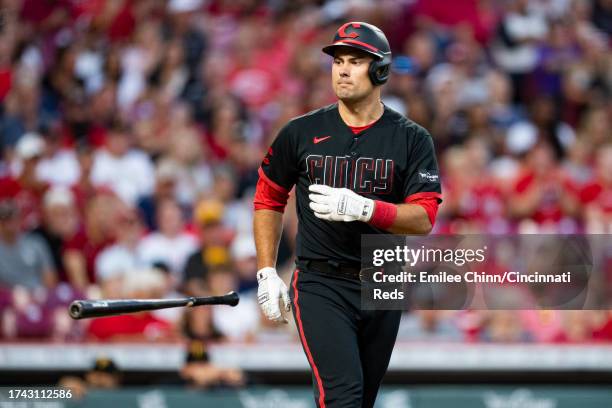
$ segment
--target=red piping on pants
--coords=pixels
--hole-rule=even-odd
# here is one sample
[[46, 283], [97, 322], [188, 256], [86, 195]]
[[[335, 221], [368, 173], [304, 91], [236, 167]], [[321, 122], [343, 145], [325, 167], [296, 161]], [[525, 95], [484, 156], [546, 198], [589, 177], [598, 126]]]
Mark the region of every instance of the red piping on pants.
[[296, 269], [293, 281], [293, 287], [295, 295], [294, 302], [295, 312], [295, 316], [297, 321], [300, 337], [302, 342], [309, 362], [312, 367], [315, 378], [318, 386], [319, 392], [319, 400], [318, 400], [320, 408], [325, 408], [325, 394], [323, 386], [322, 381], [319, 375], [318, 369], [315, 364], [304, 334], [300, 310], [298, 303], [298, 296], [297, 281], [299, 270], [300, 269]]

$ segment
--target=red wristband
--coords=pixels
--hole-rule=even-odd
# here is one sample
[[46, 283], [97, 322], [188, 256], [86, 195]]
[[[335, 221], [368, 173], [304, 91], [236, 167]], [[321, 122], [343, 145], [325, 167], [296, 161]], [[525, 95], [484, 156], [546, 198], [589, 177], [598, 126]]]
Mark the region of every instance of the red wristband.
[[397, 216], [397, 205], [383, 201], [377, 200], [376, 199], [373, 213], [371, 218], [369, 224], [377, 228], [383, 229], [385, 230], [392, 226]]

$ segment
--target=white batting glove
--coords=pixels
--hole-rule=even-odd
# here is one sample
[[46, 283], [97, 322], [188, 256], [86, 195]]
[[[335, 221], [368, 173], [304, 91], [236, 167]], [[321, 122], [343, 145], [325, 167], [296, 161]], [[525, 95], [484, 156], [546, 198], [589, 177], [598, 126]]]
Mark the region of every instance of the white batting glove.
[[346, 222], [359, 221], [367, 222], [371, 219], [374, 209], [374, 200], [363, 197], [352, 191], [346, 188], [333, 188], [326, 185], [317, 184], [309, 185], [309, 196], [310, 202], [309, 207], [314, 211], [314, 215], [318, 218], [330, 221], [342, 221]]
[[291, 304], [287, 287], [277, 273], [275, 268], [269, 267], [264, 267], [257, 272], [258, 290], [257, 294], [258, 298], [258, 302], [263, 312], [268, 319], [274, 321], [288, 323], [287, 319], [282, 316], [279, 304], [281, 299], [283, 303], [285, 311], [289, 312], [291, 308]]

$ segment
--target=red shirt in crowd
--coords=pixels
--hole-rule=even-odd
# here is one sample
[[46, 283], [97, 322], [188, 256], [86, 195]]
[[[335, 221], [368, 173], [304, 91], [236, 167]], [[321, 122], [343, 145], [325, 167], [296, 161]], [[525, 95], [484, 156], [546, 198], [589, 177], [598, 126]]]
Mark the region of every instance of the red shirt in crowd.
[[588, 184], [582, 188], [579, 194], [580, 200], [583, 205], [588, 205], [593, 204], [600, 208], [599, 209], [605, 213], [610, 214], [612, 213], [612, 186], [605, 186], [601, 181], [595, 181]]
[[421, 0], [416, 3], [413, 11], [415, 15], [426, 17], [441, 25], [449, 27], [454, 27], [458, 25], [467, 23], [474, 31], [475, 38], [480, 42], [484, 44], [488, 41], [497, 24], [497, 18], [493, 9], [484, 7], [481, 1], [475, 0]]
[[593, 339], [596, 341], [612, 342], [612, 315], [610, 315], [606, 322], [600, 327], [594, 329], [593, 335]]
[[40, 225], [42, 218], [42, 199], [48, 187], [48, 183], [40, 183], [36, 186], [26, 186], [21, 180], [10, 177], [2, 177], [0, 180], [0, 198], [9, 198], [14, 199], [20, 211], [21, 222], [23, 230], [28, 230]]
[[112, 240], [107, 239], [97, 242], [90, 237], [82, 230], [65, 244], [64, 249], [65, 252], [73, 250], [81, 253], [85, 259], [87, 275], [90, 282], [96, 282], [95, 275], [95, 261], [100, 252], [112, 243]]
[[12, 71], [10, 66], [0, 68], [0, 102], [3, 102], [6, 96], [9, 92], [11, 88], [12, 80]]
[[532, 189], [537, 189], [541, 190], [541, 196], [538, 205], [530, 216], [531, 219], [540, 224], [548, 222], [558, 222], [562, 219], [564, 214], [561, 204], [561, 194], [575, 194], [575, 191], [569, 183], [553, 177], [540, 180], [532, 170], [519, 177], [515, 185], [514, 194], [519, 196], [527, 193]]
[[115, 337], [121, 339], [126, 337], [132, 337], [137, 340], [140, 337], [148, 339], [155, 339], [167, 337], [171, 334], [172, 326], [167, 322], [159, 319], [147, 312], [115, 316], [93, 319], [87, 330], [88, 335], [97, 339], [106, 341], [111, 340]]
[[443, 189], [446, 202], [456, 203], [456, 212], [455, 216], [469, 221], [473, 221], [485, 224], [493, 220], [501, 217], [505, 217], [505, 209], [504, 194], [500, 187], [493, 182], [488, 180], [485, 180], [472, 184], [467, 190], [459, 189], [451, 183], [445, 184]]

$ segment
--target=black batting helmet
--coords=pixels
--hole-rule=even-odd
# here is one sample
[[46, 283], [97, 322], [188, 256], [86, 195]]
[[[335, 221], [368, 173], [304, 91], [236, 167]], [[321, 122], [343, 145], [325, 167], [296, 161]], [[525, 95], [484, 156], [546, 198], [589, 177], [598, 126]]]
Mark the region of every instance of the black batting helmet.
[[334, 56], [335, 47], [345, 46], [359, 49], [373, 56], [376, 59], [370, 64], [369, 71], [369, 77], [374, 85], [382, 85], [388, 80], [391, 61], [391, 50], [387, 39], [384, 33], [377, 27], [371, 24], [360, 22], [350, 22], [343, 25], [337, 30], [332, 44], [327, 46], [322, 49], [324, 53]]

